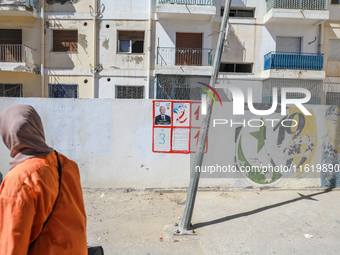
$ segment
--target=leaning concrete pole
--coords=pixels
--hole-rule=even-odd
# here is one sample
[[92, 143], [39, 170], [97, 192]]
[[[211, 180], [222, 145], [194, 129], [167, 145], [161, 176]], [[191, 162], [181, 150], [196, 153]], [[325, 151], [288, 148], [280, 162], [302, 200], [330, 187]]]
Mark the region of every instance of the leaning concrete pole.
[[[192, 166], [191, 172], [193, 175], [190, 180], [187, 197], [182, 219], [180, 224], [174, 228], [174, 234], [181, 235], [196, 234], [190, 227], [195, 202], [200, 175], [200, 172], [195, 172], [195, 166], [200, 166], [202, 165], [206, 142], [208, 133], [212, 110], [213, 105], [213, 101], [211, 97], [207, 97], [207, 114], [203, 116], [199, 141], [195, 156], [194, 163]], [[216, 82], [219, 70], [222, 52], [224, 41], [226, 39], [226, 34], [228, 30], [228, 19], [230, 8], [231, 0], [226, 0], [225, 7], [220, 30], [219, 37], [216, 50], [210, 82], [210, 86], [215, 87]]]

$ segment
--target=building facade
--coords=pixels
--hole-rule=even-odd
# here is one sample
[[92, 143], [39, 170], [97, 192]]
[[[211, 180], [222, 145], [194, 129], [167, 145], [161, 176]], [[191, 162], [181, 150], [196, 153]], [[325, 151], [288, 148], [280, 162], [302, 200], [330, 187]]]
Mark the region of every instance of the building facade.
[[[17, 1], [5, 0], [0, 2], [0, 96], [99, 98], [116, 98], [199, 99], [199, 82], [209, 83], [225, 2], [221, 0], [145, 0], [141, 1], [75, 0], [51, 0], [41, 1], [35, 0]], [[311, 91], [312, 97], [309, 103], [316, 104], [338, 104], [340, 96], [339, 84], [340, 80], [340, 2], [336, 0], [289, 0], [285, 1], [273, 0], [233, 0], [230, 11], [228, 39], [221, 61], [218, 85], [232, 84], [241, 88], [246, 96], [248, 87], [252, 87], [253, 101], [268, 103], [272, 102], [272, 88], [277, 87], [279, 93], [281, 87], [303, 87]], [[223, 100], [231, 100], [232, 96], [228, 90], [220, 88]], [[298, 98], [302, 95], [292, 93], [289, 97]]]

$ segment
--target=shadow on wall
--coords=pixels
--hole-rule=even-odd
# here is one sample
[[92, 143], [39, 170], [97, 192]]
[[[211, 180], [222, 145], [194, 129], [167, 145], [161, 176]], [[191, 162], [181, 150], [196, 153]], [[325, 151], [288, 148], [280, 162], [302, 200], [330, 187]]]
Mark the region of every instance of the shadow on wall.
[[232, 0], [231, 5], [234, 6], [242, 7], [246, 7], [247, 5], [248, 0]]
[[[84, 48], [85, 52], [87, 51], [87, 42], [86, 35], [80, 34], [78, 32], [77, 44], [77, 48], [76, 52], [69, 52], [58, 49], [54, 49], [55, 45], [54, 44], [54, 36], [61, 36], [58, 33], [64, 29], [65, 29], [63, 25], [60, 21], [55, 19], [51, 19], [51, 20], [45, 22], [46, 36], [51, 43], [47, 43], [46, 52], [48, 56], [46, 63], [46, 67], [49, 68], [73, 69], [75, 67], [74, 60], [77, 59], [81, 63], [78, 53], [78, 48], [80, 47]], [[63, 52], [65, 54], [59, 54]], [[66, 35], [61, 35], [62, 37]], [[59, 43], [61, 42], [56, 42]]]
[[241, 41], [237, 35], [235, 30], [231, 24], [228, 36], [228, 42], [230, 46], [230, 52], [227, 54], [223, 54], [222, 57], [222, 61], [226, 61], [232, 63], [239, 62], [243, 62], [245, 58], [246, 53], [246, 49], [243, 42]]
[[53, 12], [63, 11], [64, 12], [76, 12], [76, 10], [74, 6], [74, 4], [76, 4], [81, 1], [79, 0], [46, 0], [46, 11]]

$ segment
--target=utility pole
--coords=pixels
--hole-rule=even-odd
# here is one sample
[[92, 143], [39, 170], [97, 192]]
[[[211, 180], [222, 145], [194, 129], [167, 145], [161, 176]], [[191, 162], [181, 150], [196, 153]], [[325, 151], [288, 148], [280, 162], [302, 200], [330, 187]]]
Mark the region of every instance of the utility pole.
[[[191, 221], [196, 197], [200, 175], [200, 172], [195, 172], [195, 166], [200, 166], [202, 165], [205, 148], [209, 127], [212, 112], [213, 102], [212, 98], [208, 96], [207, 101], [207, 114], [203, 116], [199, 141], [195, 156], [194, 163], [192, 166], [191, 172], [194, 173], [190, 180], [187, 197], [182, 219], [179, 225], [175, 224], [174, 233], [176, 235], [192, 235], [196, 233], [191, 228]], [[210, 86], [214, 88], [216, 82], [219, 70], [224, 41], [227, 39], [226, 34], [228, 30], [228, 20], [231, 2], [231, 0], [226, 0], [218, 41], [215, 56], [212, 72], [210, 80]]]

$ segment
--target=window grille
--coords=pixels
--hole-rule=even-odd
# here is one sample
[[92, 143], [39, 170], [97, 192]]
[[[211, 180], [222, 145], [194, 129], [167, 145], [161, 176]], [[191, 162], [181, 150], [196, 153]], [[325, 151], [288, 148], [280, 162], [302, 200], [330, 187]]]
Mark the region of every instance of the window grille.
[[0, 97], [22, 97], [22, 84], [0, 84]]
[[[272, 103], [272, 88], [275, 87], [277, 88], [278, 98], [278, 103], [281, 103], [281, 88], [296, 87], [304, 88], [311, 92], [311, 100], [306, 104], [321, 104], [322, 91], [323, 87], [323, 81], [313, 80], [301, 80], [279, 79], [268, 79], [263, 82], [262, 97], [262, 103]], [[300, 93], [287, 93], [286, 97], [292, 99], [296, 98], [296, 99], [305, 97], [305, 95]]]
[[124, 99], [143, 99], [144, 97], [144, 86], [115, 86], [115, 98]]
[[78, 98], [78, 85], [74, 84], [68, 85], [70, 84], [49, 84], [49, 97], [52, 98]]
[[327, 92], [326, 95], [326, 105], [340, 105], [340, 92]]
[[204, 93], [200, 88], [206, 89], [206, 87], [198, 82], [209, 84], [210, 80], [210, 77], [204, 76], [197, 76], [175, 75], [157, 75], [157, 99], [161, 99], [174, 100], [174, 99], [181, 100], [201, 100], [201, 94]]

